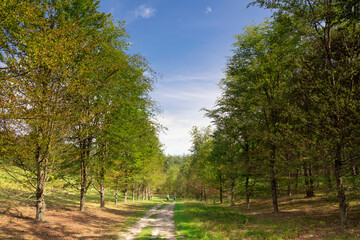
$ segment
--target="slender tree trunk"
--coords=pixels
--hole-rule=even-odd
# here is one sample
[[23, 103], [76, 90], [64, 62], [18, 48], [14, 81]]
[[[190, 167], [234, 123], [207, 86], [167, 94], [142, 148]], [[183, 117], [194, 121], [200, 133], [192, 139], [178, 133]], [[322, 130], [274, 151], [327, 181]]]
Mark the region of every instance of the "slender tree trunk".
[[353, 176], [357, 176], [359, 174], [359, 170], [358, 163], [356, 162], [354, 162], [352, 166], [352, 174]]
[[41, 222], [45, 221], [45, 208], [46, 210], [45, 198], [44, 194], [47, 175], [48, 158], [41, 159], [40, 152], [40, 146], [38, 146], [36, 151], [37, 171], [37, 178], [36, 199], [36, 216], [35, 220]]
[[299, 169], [296, 170], [295, 179], [295, 187], [294, 192], [297, 193], [298, 192], [298, 188], [299, 176]]
[[125, 188], [123, 192], [124, 196], [123, 202], [126, 203], [127, 201], [127, 196], [128, 190], [127, 185], [126, 183]]
[[222, 182], [220, 181], [219, 192], [219, 196], [220, 202], [222, 205], [223, 201], [223, 191]]
[[149, 202], [151, 200], [152, 190], [151, 192], [151, 187], [149, 187], [148, 190], [148, 198]]
[[245, 190], [246, 206], [248, 210], [250, 206], [250, 201], [249, 186], [249, 178], [250, 177], [246, 176], [245, 186]]
[[287, 196], [290, 197], [292, 196], [291, 186], [291, 182], [292, 174], [289, 173], [288, 176], [288, 181], [287, 192]]
[[86, 159], [84, 158], [82, 158], [81, 163], [81, 186], [80, 203], [80, 211], [84, 211], [85, 209], [86, 196], [87, 188], [87, 172]]
[[118, 201], [118, 189], [119, 181], [117, 181], [115, 193], [115, 204], [117, 207]]
[[277, 195], [277, 187], [276, 172], [275, 168], [276, 152], [276, 147], [272, 145], [272, 149], [270, 163], [271, 182], [272, 197], [273, 207], [274, 213], [279, 213]]
[[341, 155], [342, 150], [342, 146], [339, 144], [336, 149], [335, 168], [335, 175], [337, 186], [338, 197], [339, 207], [340, 218], [341, 222], [341, 226], [343, 226], [347, 225], [347, 208], [346, 197], [345, 188], [343, 184], [343, 176], [342, 169], [343, 163]]
[[105, 178], [104, 168], [102, 166], [100, 173], [100, 207], [104, 208], [105, 206], [105, 188], [104, 184]]
[[207, 199], [206, 190], [206, 186], [204, 186], [204, 200], [206, 203]]
[[135, 200], [135, 189], [133, 185], [131, 189], [132, 191], [132, 202], [136, 201]]
[[200, 201], [203, 201], [203, 189], [201, 187], [200, 194]]
[[313, 172], [313, 168], [311, 163], [308, 164], [309, 170], [308, 168], [309, 172], [308, 170], [309, 178], [309, 195], [310, 197], [314, 197], [315, 196], [314, 191], [314, 183]]
[[234, 194], [235, 190], [235, 180], [234, 178], [230, 179], [232, 180], [231, 185], [231, 206], [235, 206], [235, 192]]
[[100, 186], [100, 207], [103, 208], [105, 207], [105, 195], [104, 197], [105, 193], [105, 188], [103, 183], [101, 183]]
[[309, 198], [314, 197], [314, 188], [313, 184], [312, 175], [311, 164], [304, 163], [303, 169], [304, 169], [305, 182], [306, 188], [306, 198]]
[[326, 168], [325, 172], [325, 176], [327, 180], [328, 186], [328, 190], [331, 191], [332, 191], [333, 187], [332, 181], [331, 178], [331, 172], [330, 168]]
[[92, 141], [92, 139], [90, 138], [86, 138], [80, 142], [81, 158], [81, 178], [80, 207], [80, 211], [85, 211], [86, 195], [88, 188], [90, 185], [87, 178], [88, 171], [87, 166], [88, 162], [87, 162], [90, 155], [90, 145]]
[[142, 193], [142, 199], [144, 202], [145, 198], [145, 188], [143, 185], [142, 191], [141, 195]]
[[138, 189], [137, 194], [137, 201], [141, 200], [140, 199], [140, 192], [141, 186], [139, 182], [138, 184], [138, 188], [137, 191]]

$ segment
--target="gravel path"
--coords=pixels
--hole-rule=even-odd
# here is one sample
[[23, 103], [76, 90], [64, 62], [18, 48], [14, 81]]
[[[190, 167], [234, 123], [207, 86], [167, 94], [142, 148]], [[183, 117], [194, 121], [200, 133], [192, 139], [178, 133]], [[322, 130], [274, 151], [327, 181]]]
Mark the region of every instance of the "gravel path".
[[[175, 227], [173, 218], [174, 214], [174, 209], [175, 203], [165, 205], [162, 209], [157, 210], [163, 203], [155, 206], [148, 211], [145, 216], [140, 219], [137, 223], [135, 223], [129, 231], [123, 234], [119, 235], [120, 239], [129, 240], [136, 239], [137, 235], [141, 232], [143, 228], [148, 227], [152, 227], [152, 237], [156, 238], [157, 237], [162, 238], [160, 239], [176, 240], [174, 232]], [[156, 215], [156, 217], [148, 218], [153, 215]]]

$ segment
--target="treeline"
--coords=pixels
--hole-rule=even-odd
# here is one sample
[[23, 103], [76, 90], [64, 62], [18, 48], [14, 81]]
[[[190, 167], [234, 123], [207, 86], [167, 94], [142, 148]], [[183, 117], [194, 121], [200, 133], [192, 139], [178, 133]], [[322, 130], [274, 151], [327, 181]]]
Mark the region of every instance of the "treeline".
[[116, 202], [118, 189], [124, 192], [125, 201], [128, 191], [137, 192], [138, 199], [142, 192], [143, 198], [151, 198], [152, 190], [159, 183], [159, 176], [163, 169], [164, 158], [158, 138], [159, 125], [153, 120], [157, 107], [149, 96], [154, 83], [155, 75], [144, 58], [139, 55], [128, 54], [128, 36], [124, 28], [124, 23], [114, 21], [111, 16], [99, 11], [99, 1], [89, 0], [61, 0], [29, 1], [5, 0], [0, 2], [0, 78], [0, 159], [1, 169], [32, 189], [36, 196], [36, 220], [44, 222], [46, 182], [61, 180], [63, 187], [72, 186], [80, 191], [80, 211], [84, 210], [87, 190], [93, 186], [99, 191], [102, 208], [105, 204], [104, 197], [105, 186], [116, 190]]
[[226, 77], [219, 82], [223, 92], [213, 110], [207, 110], [207, 116], [211, 118], [215, 126], [212, 132], [210, 128], [202, 129], [194, 128], [192, 134], [193, 138], [192, 159], [183, 169], [180, 176], [190, 195], [205, 199], [207, 194], [218, 195], [222, 202], [223, 193], [229, 194], [233, 206], [236, 193], [243, 195], [249, 208], [251, 197], [269, 194], [272, 198], [274, 213], [279, 212], [278, 201], [279, 192], [290, 196], [294, 192], [303, 192], [306, 197], [313, 197], [316, 189], [329, 194], [334, 193], [338, 202], [341, 225], [346, 225], [349, 206], [349, 193], [359, 197], [360, 128], [360, 1], [303, 1], [283, 0], [277, 1], [257, 0], [251, 4], [272, 9], [273, 17], [259, 25], [254, 25], [244, 28], [243, 33], [235, 37], [233, 54], [226, 66]]

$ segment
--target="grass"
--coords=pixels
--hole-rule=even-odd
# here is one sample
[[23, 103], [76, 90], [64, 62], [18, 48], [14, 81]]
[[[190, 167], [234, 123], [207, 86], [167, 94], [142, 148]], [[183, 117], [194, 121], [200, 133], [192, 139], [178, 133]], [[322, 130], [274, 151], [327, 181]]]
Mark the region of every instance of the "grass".
[[154, 228], [150, 227], [145, 227], [137, 237], [136, 240], [160, 240], [165, 238], [157, 237], [152, 237], [152, 229]]
[[272, 213], [272, 204], [270, 198], [252, 200], [250, 209], [246, 209], [244, 202], [239, 202], [236, 207], [231, 207], [227, 205], [213, 204], [207, 204], [203, 202], [186, 201], [177, 203], [175, 209], [175, 221], [178, 239], [275, 239], [323, 239], [336, 240], [347, 239], [351, 240], [360, 239], [360, 209], [359, 202], [351, 201], [352, 205], [351, 213], [349, 211], [349, 224], [346, 228], [339, 227], [338, 212], [337, 206], [333, 204], [332, 200], [318, 194], [317, 197], [306, 199], [301, 196], [296, 196], [292, 198], [284, 197], [279, 198], [280, 213], [276, 214]]
[[157, 210], [161, 210], [162, 209], [167, 205], [170, 204], [166, 202], [166, 203], [163, 204], [158, 207]]
[[184, 202], [180, 201], [175, 204], [175, 214], [176, 234], [179, 239], [183, 237], [186, 239], [224, 239], [235, 229], [243, 228], [243, 226], [253, 219], [246, 216], [235, 210], [221, 206], [208, 205], [197, 202], [189, 201]]

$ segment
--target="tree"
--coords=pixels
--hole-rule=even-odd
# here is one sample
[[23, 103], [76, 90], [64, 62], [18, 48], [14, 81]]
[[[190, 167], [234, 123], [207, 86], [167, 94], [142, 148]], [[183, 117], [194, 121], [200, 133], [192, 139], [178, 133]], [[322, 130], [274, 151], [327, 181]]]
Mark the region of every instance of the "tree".
[[[5, 55], [3, 61], [6, 67], [4, 90], [5, 95], [2, 110], [5, 114], [4, 118], [9, 124], [8, 132], [16, 135], [11, 139], [21, 147], [13, 148], [14, 164], [22, 167], [31, 185], [36, 188], [36, 220], [44, 221], [45, 204], [44, 195], [45, 185], [52, 167], [62, 149], [62, 144], [69, 133], [67, 128], [71, 115], [71, 94], [76, 85], [76, 68], [79, 55], [84, 54], [91, 49], [83, 44], [86, 38], [82, 27], [66, 17], [61, 4], [50, 1], [44, 1], [40, 3], [26, 3], [25, 6], [33, 9], [13, 17], [17, 19], [4, 27], [6, 39], [2, 45]], [[32, 180], [32, 174], [36, 175], [36, 184]]]
[[353, 147], [359, 133], [359, 117], [358, 113], [359, 109], [359, 47], [359, 23], [360, 9], [358, 1], [329, 0], [323, 1], [276, 1], [258, 0], [253, 3], [267, 8], [278, 9], [274, 13], [274, 19], [280, 19], [286, 14], [292, 22], [299, 22], [294, 31], [298, 32], [308, 47], [301, 63], [301, 72], [298, 79], [299, 85], [299, 91], [304, 100], [304, 104], [300, 105], [306, 114], [308, 125], [319, 138], [326, 139], [330, 152], [331, 150], [336, 182], [341, 225], [347, 225], [347, 207], [344, 178], [347, 173], [345, 166], [347, 162], [347, 151]]

